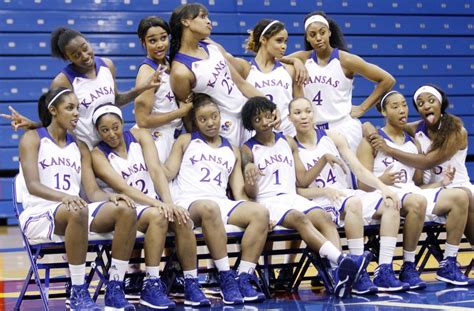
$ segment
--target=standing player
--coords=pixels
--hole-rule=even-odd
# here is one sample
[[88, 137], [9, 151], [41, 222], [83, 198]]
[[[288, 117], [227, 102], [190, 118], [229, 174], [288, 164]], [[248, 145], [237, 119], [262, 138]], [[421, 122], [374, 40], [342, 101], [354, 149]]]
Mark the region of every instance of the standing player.
[[[380, 138], [372, 138], [373, 148], [365, 139], [361, 146], [363, 154], [369, 164], [372, 158], [374, 170], [383, 178], [406, 188], [405, 192], [418, 192], [413, 180], [419, 184], [423, 183], [423, 174], [419, 171], [415, 172], [415, 167], [403, 163], [399, 154], [406, 157], [410, 154], [420, 156], [419, 151], [426, 147], [426, 139], [421, 145], [421, 149], [403, 130], [406, 124], [408, 110], [404, 96], [398, 92], [388, 92], [379, 106], [386, 119], [386, 126], [379, 131]], [[447, 236], [444, 257], [437, 272], [437, 279], [456, 285], [466, 285], [470, 282], [467, 277], [461, 273], [456, 262], [456, 258], [466, 221], [467, 214], [468, 198], [462, 189], [447, 189], [439, 188], [435, 190], [424, 190], [420, 193], [427, 197], [429, 204], [427, 210], [427, 215], [441, 216], [446, 219], [446, 226]], [[419, 88], [419, 92], [415, 93], [416, 103], [420, 103], [419, 107], [428, 106], [425, 112], [426, 120], [432, 124], [439, 120], [440, 105], [442, 97], [438, 90], [431, 86]], [[443, 164], [443, 174], [449, 173], [449, 166], [456, 168], [453, 183], [456, 183], [457, 168], [462, 161], [462, 154], [457, 153], [459, 159], [454, 159]], [[442, 177], [437, 177], [434, 181], [439, 186], [443, 187], [448, 186]], [[442, 126], [450, 127], [449, 121], [460, 126], [460, 134], [463, 128], [461, 123], [456, 123], [456, 119], [449, 120], [449, 116], [446, 123]], [[418, 240], [419, 235], [410, 235], [408, 239], [406, 236], [403, 240]], [[418, 133], [416, 137], [422, 141], [427, 137]], [[463, 178], [464, 173], [461, 166], [460, 178]], [[388, 164], [392, 166], [391, 172], [387, 168]], [[383, 149], [380, 139], [384, 140]], [[377, 156], [371, 156], [375, 150]], [[422, 157], [422, 161], [427, 161], [426, 157]], [[414, 261], [414, 250], [411, 260]], [[460, 141], [455, 141], [457, 147]], [[451, 148], [455, 148], [453, 142]], [[403, 266], [401, 273], [405, 271]]]
[[[79, 101], [79, 119], [74, 134], [82, 141], [88, 145], [90, 151], [100, 140], [92, 123], [92, 113], [97, 106], [104, 103], [110, 102], [120, 107], [128, 103], [145, 90], [159, 86], [159, 82], [156, 82], [158, 71], [152, 74], [133, 89], [125, 93], [119, 93], [116, 86], [115, 75], [115, 67], [110, 59], [95, 56], [91, 45], [82, 33], [71, 29], [59, 27], [51, 35], [51, 50], [52, 56], [70, 62], [54, 79], [51, 84], [51, 88], [65, 87], [73, 90]], [[10, 107], [12, 115], [2, 115], [11, 120], [15, 131], [19, 128], [34, 128], [42, 126], [17, 113], [14, 109]]]
[[[261, 205], [248, 201], [244, 191], [244, 184], [241, 172], [241, 165], [240, 154], [237, 148], [233, 147], [227, 139], [220, 136], [219, 131], [221, 121], [219, 108], [207, 94], [195, 94], [193, 101], [193, 120], [195, 124], [196, 132], [184, 134], [177, 139], [165, 164], [169, 180], [174, 179], [172, 190], [173, 198], [177, 204], [188, 209], [192, 220], [196, 226], [202, 226], [205, 239], [211, 255], [219, 272], [221, 293], [226, 304], [263, 301], [265, 297], [262, 292], [252, 287], [259, 283], [254, 273], [257, 262], [265, 243], [269, 224], [268, 211]], [[227, 251], [225, 224], [232, 224], [246, 229], [241, 243], [242, 255], [238, 270], [237, 282], [233, 271], [229, 266]], [[226, 195], [226, 189], [229, 184], [235, 201], [229, 199]]]
[[207, 10], [202, 4], [192, 3], [179, 6], [174, 10], [170, 18], [171, 35], [170, 60], [172, 64], [170, 77], [171, 87], [178, 100], [185, 101], [191, 92], [198, 93], [204, 93], [210, 96], [219, 107], [222, 115], [220, 129], [220, 134], [230, 141], [231, 145], [240, 146], [245, 139], [246, 134], [239, 115], [242, 107], [248, 97], [263, 95], [251, 85], [245, 81], [225, 59], [222, 51], [214, 44], [203, 41], [210, 36], [212, 27]]
[[[335, 226], [332, 221], [318, 204], [296, 194], [296, 184], [304, 183], [308, 180], [314, 180], [317, 170], [315, 165], [310, 171], [312, 175], [306, 174], [304, 169], [298, 157], [296, 144], [280, 133], [274, 133], [270, 124], [272, 113], [277, 106], [265, 97], [256, 97], [249, 100], [242, 109], [242, 117], [246, 129], [255, 130], [256, 134], [242, 146], [242, 156], [245, 167], [245, 190], [250, 197], [265, 205], [270, 212], [270, 221], [297, 230], [308, 246], [330, 262], [335, 282], [335, 295], [339, 297], [345, 297], [350, 291], [352, 283], [358, 280], [360, 274], [367, 266], [370, 254], [366, 253], [361, 256], [344, 256], [338, 248], [340, 244]], [[332, 243], [328, 240], [314, 227], [332, 227], [334, 242]], [[388, 198], [397, 201], [396, 195], [382, 185]], [[319, 165], [324, 166], [325, 162]]]
[[142, 19], [139, 24], [137, 33], [142, 45], [146, 51], [146, 57], [140, 66], [136, 80], [136, 88], [146, 82], [149, 77], [158, 71], [160, 85], [155, 88], [146, 90], [135, 99], [135, 115], [137, 127], [149, 129], [155, 142], [159, 155], [160, 160], [164, 163], [168, 156], [175, 139], [182, 129], [182, 122], [181, 118], [185, 117], [192, 108], [192, 103], [189, 101], [181, 102], [179, 108], [170, 85], [170, 64], [166, 57], [167, 50], [168, 52], [170, 30], [169, 26], [162, 18], [155, 16], [150, 16]]
[[[394, 78], [387, 72], [375, 65], [366, 62], [358, 56], [349, 53], [342, 33], [336, 22], [329, 18], [322, 12], [312, 12], [306, 16], [304, 21], [305, 37], [305, 51], [294, 52], [290, 57], [296, 57], [305, 63], [310, 78], [304, 87], [304, 96], [313, 102], [315, 110], [315, 121], [318, 128], [325, 129], [333, 129], [341, 133], [347, 140], [351, 148], [355, 153], [362, 138], [361, 124], [357, 119], [373, 106], [395, 83]], [[358, 106], [352, 106], [353, 77], [358, 74], [377, 84], [372, 93]]]
[[[111, 266], [105, 296], [105, 307], [135, 310], [134, 306], [128, 303], [123, 293], [123, 280], [136, 234], [136, 215], [134, 203], [125, 196], [103, 192], [96, 184], [88, 148], [81, 142], [73, 138], [68, 132], [75, 129], [79, 117], [77, 96], [68, 88], [59, 88], [48, 91], [40, 97], [38, 109], [43, 127], [25, 132], [19, 144], [20, 160], [20, 181], [26, 185], [22, 196], [25, 209], [20, 216], [20, 225], [29, 239], [40, 238], [53, 239], [54, 235], [64, 235], [72, 284], [70, 299], [70, 308], [76, 310], [97, 310], [97, 306], [91, 299], [84, 281], [89, 229], [96, 233], [114, 232]], [[79, 195], [81, 184], [89, 201], [96, 202], [88, 204]]]
[[143, 129], [133, 129], [129, 131], [123, 131], [123, 122], [120, 109], [114, 105], [108, 104], [97, 107], [93, 114], [93, 121], [102, 140], [92, 152], [93, 166], [98, 177], [102, 179], [117, 192], [126, 194], [141, 206], [137, 207], [138, 222], [136, 227], [145, 234], [145, 250], [146, 278], [141, 295], [140, 304], [157, 309], [174, 307], [176, 305], [166, 297], [166, 285], [161, 281], [159, 267], [168, 228], [175, 232], [177, 256], [184, 271], [185, 281], [185, 304], [195, 306], [210, 305], [209, 301], [200, 290], [197, 274], [196, 240], [188, 214], [184, 209], [173, 204], [165, 175], [152, 139], [148, 131]]

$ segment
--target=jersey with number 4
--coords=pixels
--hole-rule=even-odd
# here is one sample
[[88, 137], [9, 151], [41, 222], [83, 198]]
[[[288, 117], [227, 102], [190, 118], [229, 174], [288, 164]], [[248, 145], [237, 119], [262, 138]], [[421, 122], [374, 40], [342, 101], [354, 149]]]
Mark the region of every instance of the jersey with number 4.
[[324, 66], [319, 65], [315, 50], [311, 53], [310, 57], [306, 60], [305, 65], [308, 71], [309, 77], [308, 81], [304, 84], [304, 94], [306, 98], [312, 101], [314, 109], [315, 123], [319, 124], [331, 122], [339, 120], [349, 115], [352, 107], [352, 97], [353, 79], [346, 78], [339, 59], [339, 50], [334, 48], [326, 65]]
[[[74, 138], [68, 132], [66, 135], [66, 145], [63, 147], [58, 146], [45, 127], [36, 129], [40, 139], [38, 154], [38, 162], [37, 164], [40, 183], [49, 188], [74, 196], [78, 196], [80, 191], [81, 183], [81, 154], [78, 146]], [[22, 198], [24, 208], [34, 208], [51, 204], [58, 204], [58, 202], [50, 201], [30, 194], [26, 188], [22, 190]], [[20, 164], [20, 178], [24, 179], [22, 167]]]
[[[412, 167], [406, 165], [402, 163], [390, 156], [381, 151], [378, 151], [374, 159], [373, 172], [375, 176], [380, 177], [389, 166], [393, 165], [391, 172], [401, 172], [401, 182], [393, 184], [396, 186], [402, 188], [415, 186], [413, 179], [416, 169]], [[418, 150], [416, 145], [413, 139], [406, 133], [404, 133], [405, 139], [404, 144], [398, 144], [392, 141], [392, 139], [381, 129], [378, 130], [379, 135], [383, 137], [388, 146], [393, 148], [398, 149], [407, 153], [412, 153], [417, 154]]]
[[191, 140], [183, 155], [182, 162], [180, 166], [179, 172], [173, 183], [172, 190], [174, 200], [193, 198], [211, 197], [224, 199], [227, 198], [226, 193], [229, 178], [234, 168], [236, 161], [235, 154], [231, 145], [226, 138], [221, 137], [222, 141], [220, 147], [214, 147], [209, 145], [199, 132], [193, 132], [191, 135]]
[[[325, 130], [319, 129], [315, 129], [316, 133], [316, 148], [308, 149], [297, 141], [299, 154], [301, 160], [306, 170], [310, 170], [325, 154], [331, 154], [341, 159], [338, 149], [332, 140], [327, 134]], [[346, 189], [350, 188], [347, 183], [347, 177], [343, 170], [339, 165], [335, 165], [332, 167], [327, 163], [320, 174], [312, 183], [309, 187], [318, 187], [322, 188], [327, 186], [339, 189]]]
[[294, 160], [290, 146], [287, 141], [285, 136], [281, 133], [275, 133], [275, 140], [273, 146], [267, 146], [262, 144], [253, 137], [245, 143], [252, 152], [254, 163], [263, 174], [263, 176], [259, 176], [257, 180], [258, 188], [257, 201], [281, 194], [296, 194], [296, 176]]
[[139, 190], [148, 196], [155, 199], [159, 199], [159, 196], [156, 194], [153, 182], [147, 168], [143, 155], [143, 151], [139, 142], [138, 142], [130, 131], [124, 131], [123, 135], [125, 141], [127, 153], [127, 157], [123, 158], [115, 153], [105, 142], [100, 142], [97, 147], [102, 151], [113, 168], [129, 185]]

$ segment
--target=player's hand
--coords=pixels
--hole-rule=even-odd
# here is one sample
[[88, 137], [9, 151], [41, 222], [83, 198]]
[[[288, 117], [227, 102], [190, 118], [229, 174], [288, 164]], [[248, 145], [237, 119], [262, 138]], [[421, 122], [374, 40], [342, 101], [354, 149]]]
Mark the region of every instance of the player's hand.
[[338, 189], [331, 187], [326, 187], [324, 188], [325, 192], [325, 196], [329, 199], [332, 204], [336, 205], [340, 205], [342, 199], [346, 196], [344, 192]]
[[384, 187], [383, 191], [382, 189], [383, 202], [385, 206], [389, 208], [393, 207], [397, 209], [398, 210], [400, 210], [401, 206], [401, 202], [397, 194], [387, 187]]
[[389, 154], [390, 148], [387, 144], [384, 138], [380, 136], [380, 135], [376, 133], [373, 133], [369, 135], [368, 140], [374, 150], [383, 152]]
[[327, 163], [333, 168], [336, 166], [334, 165], [339, 165], [345, 174], [347, 174], [347, 170], [346, 170], [344, 162], [339, 158], [335, 156], [332, 154], [327, 153], [323, 156], [326, 162]]
[[275, 109], [272, 113], [274, 117], [274, 121], [270, 122], [268, 125], [268, 127], [272, 127], [277, 130], [281, 129], [280, 128], [281, 122], [281, 117], [279, 109]]
[[190, 221], [190, 215], [188, 211], [184, 208], [173, 204], [172, 206], [173, 210], [173, 213], [179, 225], [180, 224], [186, 224], [189, 219]]
[[156, 203], [156, 208], [158, 208], [159, 212], [164, 215], [165, 218], [170, 222], [174, 222], [174, 212], [173, 205], [175, 204], [171, 204], [160, 202], [157, 205]]
[[130, 198], [126, 195], [122, 194], [110, 193], [109, 197], [109, 201], [113, 203], [117, 206], [118, 206], [120, 200], [125, 201], [126, 205], [130, 208], [132, 209], [136, 209], [136, 203]]
[[193, 98], [194, 94], [192, 93], [190, 93], [185, 100], [186, 101], [179, 101], [178, 99], [178, 104], [181, 110], [187, 115], [189, 112], [193, 107]]
[[68, 211], [71, 211], [72, 208], [75, 211], [79, 210], [83, 208], [87, 208], [88, 205], [87, 202], [78, 196], [65, 195], [67, 196], [63, 197], [62, 202]]
[[293, 62], [293, 66], [295, 70], [295, 80], [297, 84], [302, 85], [309, 79], [309, 74], [307, 69], [303, 62], [299, 59], [298, 58], [294, 58]]
[[445, 171], [444, 174], [443, 179], [441, 182], [442, 186], [445, 187], [450, 184], [451, 184], [453, 180], [455, 175], [456, 169], [450, 165], [449, 165]]
[[392, 172], [391, 169], [393, 168], [393, 164], [392, 164], [387, 167], [383, 173], [379, 178], [383, 183], [390, 186], [394, 186], [397, 183], [399, 183], [403, 181], [403, 173], [400, 171], [396, 171]]
[[148, 78], [144, 80], [142, 84], [138, 85], [137, 85], [136, 89], [140, 90], [140, 92], [142, 92], [148, 89], [155, 88], [155, 92], [157, 91], [164, 82], [161, 77], [162, 73], [166, 70], [166, 66], [163, 66], [160, 64], [155, 72], [152, 73]]
[[351, 117], [357, 119], [364, 115], [365, 112], [363, 108], [361, 108], [361, 106], [352, 105], [351, 112]]
[[14, 130], [16, 131], [19, 129], [29, 129], [34, 128], [35, 124], [35, 122], [34, 122], [17, 112], [13, 107], [9, 106], [8, 108], [11, 114], [10, 115], [6, 114], [0, 114], [0, 116], [11, 121], [11, 125]]
[[256, 185], [257, 179], [258, 181], [259, 176], [264, 176], [264, 175], [258, 167], [253, 163], [249, 163], [245, 166], [244, 171], [244, 177], [245, 181], [248, 185], [252, 186]]

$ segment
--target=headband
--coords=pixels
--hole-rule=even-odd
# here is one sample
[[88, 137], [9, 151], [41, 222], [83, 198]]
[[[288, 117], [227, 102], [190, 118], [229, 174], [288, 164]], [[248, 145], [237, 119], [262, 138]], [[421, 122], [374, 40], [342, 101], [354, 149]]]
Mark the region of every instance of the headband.
[[389, 96], [395, 93], [400, 93], [397, 91], [394, 90], [390, 91], [383, 96], [380, 102], [381, 107], [384, 107], [384, 102], [388, 96]]
[[51, 101], [48, 103], [47, 108], [51, 108], [50, 107], [54, 102], [55, 101], [63, 94], [67, 92], [72, 92], [72, 90], [70, 89], [65, 89], [61, 91], [57, 94], [57, 95], [53, 97]]
[[440, 92], [433, 87], [428, 85], [426, 85], [417, 89], [413, 97], [415, 102], [416, 102], [421, 93], [428, 93], [434, 96], [438, 99], [441, 104], [442, 102], [442, 96]]
[[326, 18], [325, 18], [321, 15], [317, 14], [308, 18], [305, 23], [304, 26], [305, 32], [311, 23], [318, 22], [322, 23], [328, 27], [329, 29], [329, 24]]
[[280, 22], [279, 20], [275, 20], [271, 22], [270, 22], [263, 30], [259, 38], [259, 41], [263, 36], [267, 31], [268, 31], [270, 27], [277, 23], [281, 23]]
[[105, 104], [101, 106], [100, 106], [93, 112], [92, 119], [94, 125], [96, 125], [97, 120], [102, 116], [105, 114], [110, 113], [117, 114], [123, 121], [121, 109], [116, 106], [112, 104]]

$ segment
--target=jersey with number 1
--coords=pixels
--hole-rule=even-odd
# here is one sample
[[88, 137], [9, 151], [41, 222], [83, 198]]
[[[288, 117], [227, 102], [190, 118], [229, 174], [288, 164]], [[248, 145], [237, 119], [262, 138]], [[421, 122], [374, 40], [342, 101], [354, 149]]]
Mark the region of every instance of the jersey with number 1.
[[[378, 151], [374, 159], [373, 171], [374, 175], [378, 177], [382, 175], [387, 168], [391, 165], [393, 165], [391, 172], [401, 172], [401, 181], [393, 185], [400, 188], [413, 187], [415, 186], [413, 179], [416, 169], [412, 167], [406, 165], [400, 162], [391, 156], [388, 155], [381, 151]], [[403, 144], [398, 144], [393, 141], [382, 129], [378, 130], [379, 135], [383, 137], [388, 146], [393, 148], [398, 149], [407, 153], [411, 153], [418, 154], [418, 149], [414, 141], [408, 134], [404, 132], [405, 139]]]
[[[297, 141], [299, 156], [306, 170], [310, 169], [326, 154], [331, 154], [341, 159], [338, 149], [332, 140], [327, 134], [325, 130], [319, 129], [315, 129], [316, 133], [316, 147], [312, 149], [307, 148]], [[317, 178], [311, 183], [310, 187], [318, 187], [323, 188], [327, 186], [339, 189], [346, 189], [350, 188], [347, 183], [347, 176], [339, 165], [335, 165], [332, 167], [327, 163]]]
[[257, 180], [258, 190], [257, 201], [282, 194], [296, 194], [296, 176], [294, 159], [291, 148], [285, 137], [282, 133], [274, 133], [275, 137], [274, 144], [270, 146], [263, 145], [254, 137], [244, 143], [252, 152], [253, 158], [253, 162], [263, 174], [263, 176], [259, 176]]
[[191, 133], [191, 139], [189, 144], [184, 152], [178, 175], [174, 179], [172, 187], [172, 193], [174, 201], [185, 199], [211, 197], [223, 199], [227, 198], [226, 193], [229, 178], [234, 168], [236, 161], [236, 157], [233, 149], [227, 138], [221, 137], [221, 145], [217, 147], [210, 146], [198, 131]]
[[346, 78], [339, 59], [339, 50], [334, 48], [326, 65], [324, 66], [319, 65], [315, 51], [313, 51], [305, 63], [309, 75], [309, 79], [304, 86], [304, 96], [313, 103], [315, 120], [316, 124], [321, 124], [340, 120], [349, 115], [352, 107], [352, 97], [353, 79]]
[[156, 194], [153, 182], [147, 168], [143, 155], [143, 151], [141, 146], [130, 131], [124, 131], [123, 136], [125, 141], [127, 153], [127, 157], [123, 158], [115, 153], [105, 142], [100, 142], [97, 147], [102, 151], [114, 170], [131, 186], [139, 190], [148, 196], [155, 199], [159, 199], [159, 196]]
[[[37, 164], [40, 183], [49, 188], [74, 196], [78, 196], [80, 191], [81, 183], [81, 154], [78, 146], [73, 136], [68, 133], [66, 135], [66, 145], [63, 147], [58, 146], [45, 127], [36, 129], [40, 140]], [[36, 196], [29, 193], [26, 188], [21, 190], [21, 195], [24, 208], [37, 208], [41, 206], [47, 206], [53, 204], [57, 205], [60, 203], [47, 200]], [[20, 179], [24, 182], [24, 178], [22, 166], [20, 164]]]

